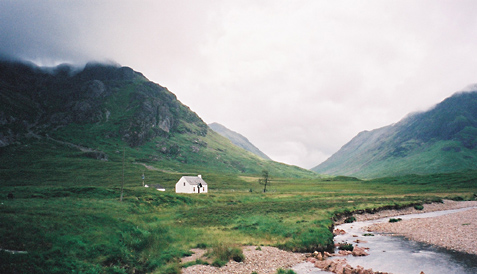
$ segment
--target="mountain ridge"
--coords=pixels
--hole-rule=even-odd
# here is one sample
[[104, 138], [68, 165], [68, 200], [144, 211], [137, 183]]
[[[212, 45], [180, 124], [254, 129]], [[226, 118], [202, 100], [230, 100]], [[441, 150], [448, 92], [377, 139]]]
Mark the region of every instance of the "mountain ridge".
[[452, 172], [467, 169], [477, 169], [477, 165], [473, 163], [477, 157], [477, 91], [469, 91], [465, 92], [458, 92], [426, 111], [413, 113], [408, 115], [397, 123], [370, 131], [364, 131], [360, 133], [324, 162], [311, 169], [316, 172], [333, 175], [343, 175], [370, 178], [381, 176], [390, 176], [414, 173], [419, 174], [425, 174], [443, 172]]
[[214, 122], [215, 123], [208, 124], [209, 127], [216, 132], [228, 139], [234, 144], [262, 158], [267, 160], [271, 160], [271, 158], [269, 157], [254, 145], [244, 136], [234, 131], [233, 131], [222, 125]]
[[[131, 163], [144, 163], [161, 166], [161, 170], [170, 170], [174, 172], [212, 172], [246, 174], [260, 174], [264, 169], [277, 176], [315, 176], [315, 173], [298, 167], [265, 160], [231, 144], [227, 139], [212, 131], [198, 115], [180, 102], [175, 95], [166, 88], [150, 81], [142, 74], [128, 67], [89, 62], [82, 70], [65, 64], [53, 68], [43, 69], [30, 64], [14, 62], [0, 61], [0, 160], [6, 161], [5, 154], [1, 151], [22, 151], [25, 158], [30, 156], [20, 148], [25, 144], [36, 145], [35, 150], [41, 150], [41, 146], [52, 146], [51, 142], [58, 144], [68, 144], [64, 152], [68, 156], [80, 160], [85, 157], [108, 161], [120, 161], [118, 151], [125, 151]], [[79, 155], [74, 149], [81, 151]]]

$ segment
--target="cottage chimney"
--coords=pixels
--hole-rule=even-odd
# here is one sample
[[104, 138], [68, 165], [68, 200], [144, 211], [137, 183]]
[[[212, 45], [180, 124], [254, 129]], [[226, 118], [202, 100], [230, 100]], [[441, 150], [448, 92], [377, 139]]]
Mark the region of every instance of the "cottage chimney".
[[202, 175], [199, 174], [198, 177], [202, 179]]

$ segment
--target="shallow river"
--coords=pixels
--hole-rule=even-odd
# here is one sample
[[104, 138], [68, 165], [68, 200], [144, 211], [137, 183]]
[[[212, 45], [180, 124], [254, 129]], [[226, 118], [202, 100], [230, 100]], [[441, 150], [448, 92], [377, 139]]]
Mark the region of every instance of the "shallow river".
[[[373, 236], [362, 236], [366, 233], [362, 228], [370, 225], [374, 223], [388, 222], [389, 218], [383, 219], [339, 225], [335, 228], [346, 230], [346, 235], [339, 235], [335, 237], [335, 243], [345, 242], [352, 243], [357, 239], [368, 242], [358, 244], [359, 246], [369, 248], [368, 252], [370, 256], [358, 257], [349, 256], [345, 257], [350, 265], [355, 267], [360, 265], [367, 269], [371, 268], [375, 271], [389, 272], [395, 274], [410, 274], [414, 273], [418, 274], [422, 271], [427, 274], [448, 274], [452, 273], [465, 274], [477, 274], [477, 255], [471, 255], [463, 253], [451, 251], [430, 245], [408, 240], [402, 237], [381, 235], [373, 232]], [[393, 217], [403, 219], [434, 217], [466, 210], [471, 208], [463, 208], [465, 209], [450, 210], [426, 213], [397, 216]], [[293, 270], [299, 274], [318, 274], [331, 273], [322, 271], [316, 268], [310, 263], [303, 263], [294, 267]], [[474, 242], [476, 239], [467, 239]], [[352, 236], [357, 234], [357, 238]]]

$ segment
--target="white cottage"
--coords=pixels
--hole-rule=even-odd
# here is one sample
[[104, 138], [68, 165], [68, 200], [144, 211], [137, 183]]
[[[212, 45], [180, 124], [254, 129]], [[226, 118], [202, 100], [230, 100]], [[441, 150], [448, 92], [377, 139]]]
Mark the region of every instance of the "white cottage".
[[208, 191], [208, 187], [207, 183], [203, 180], [201, 175], [197, 175], [199, 176], [185, 176], [181, 177], [179, 181], [176, 183], [175, 188], [176, 193], [207, 193]]

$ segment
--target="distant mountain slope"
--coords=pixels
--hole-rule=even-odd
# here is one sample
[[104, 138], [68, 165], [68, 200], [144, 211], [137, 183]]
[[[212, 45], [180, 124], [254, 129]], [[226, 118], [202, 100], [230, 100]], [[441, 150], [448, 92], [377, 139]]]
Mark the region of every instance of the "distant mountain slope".
[[[175, 172], [210, 172], [246, 174], [259, 174], [265, 169], [275, 176], [315, 176], [313, 172], [300, 168], [262, 159], [232, 144], [226, 139], [208, 128], [199, 116], [184, 105], [166, 88], [150, 81], [141, 74], [127, 67], [90, 63], [80, 70], [64, 64], [50, 69], [40, 68], [32, 64], [4, 61], [0, 61], [0, 163], [28, 160], [34, 150], [37, 155], [42, 155], [42, 150], [55, 146], [62, 157], [80, 162], [88, 157], [106, 161], [122, 161], [120, 152], [125, 150], [130, 163], [145, 164], [153, 168]], [[45, 167], [58, 165], [56, 161], [42, 163]], [[32, 149], [23, 150], [25, 146]]]
[[256, 155], [262, 158], [267, 160], [271, 160], [269, 157], [252, 144], [247, 138], [240, 134], [231, 130], [230, 130], [224, 126], [218, 123], [212, 123], [208, 125], [212, 130], [213, 130], [228, 139], [234, 144], [246, 150], [251, 152]]
[[468, 169], [477, 169], [477, 91], [456, 93], [428, 111], [412, 114], [395, 124], [370, 131], [365, 131], [360, 133], [327, 160], [313, 169], [315, 172], [333, 175], [345, 175], [365, 178], [409, 174], [426, 174], [458, 171]]

